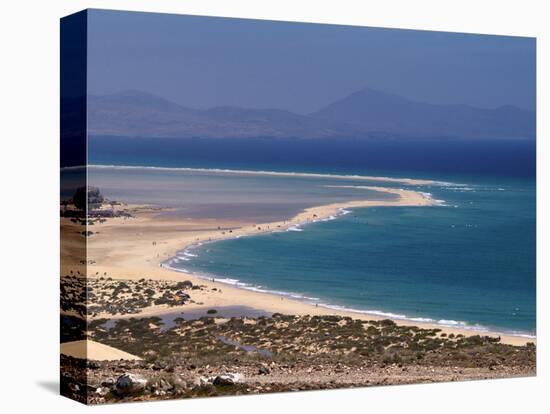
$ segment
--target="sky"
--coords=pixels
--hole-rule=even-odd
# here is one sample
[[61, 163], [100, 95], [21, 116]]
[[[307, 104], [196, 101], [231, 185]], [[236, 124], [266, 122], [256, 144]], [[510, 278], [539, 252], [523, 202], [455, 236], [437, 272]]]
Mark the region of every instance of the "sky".
[[400, 95], [410, 99], [432, 103], [466, 104], [486, 108], [511, 105], [534, 110], [536, 103], [536, 42], [534, 38], [466, 34], [237, 19], [129, 12], [90, 10], [88, 20], [88, 92], [103, 95], [131, 89], [152, 93], [186, 106], [201, 109], [219, 106], [238, 106], [252, 108], [277, 108], [307, 114], [365, 87]]

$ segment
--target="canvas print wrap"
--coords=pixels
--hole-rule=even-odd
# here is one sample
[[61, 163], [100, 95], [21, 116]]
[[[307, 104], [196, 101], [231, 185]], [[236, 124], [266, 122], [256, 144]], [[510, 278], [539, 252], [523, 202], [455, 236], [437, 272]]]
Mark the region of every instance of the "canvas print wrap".
[[87, 10], [61, 19], [61, 394], [87, 404], [95, 404], [401, 384], [522, 377], [536, 375], [536, 171], [535, 38], [514, 37], [98, 10]]

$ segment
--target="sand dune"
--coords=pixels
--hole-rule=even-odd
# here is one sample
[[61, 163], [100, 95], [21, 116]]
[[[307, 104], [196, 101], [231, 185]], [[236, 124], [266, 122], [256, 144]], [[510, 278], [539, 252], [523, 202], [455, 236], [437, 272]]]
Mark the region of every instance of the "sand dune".
[[74, 341], [61, 344], [60, 353], [72, 357], [85, 359], [102, 361], [111, 360], [118, 360], [122, 359], [127, 360], [140, 360], [141, 358], [115, 348], [90, 340], [81, 340], [79, 341]]

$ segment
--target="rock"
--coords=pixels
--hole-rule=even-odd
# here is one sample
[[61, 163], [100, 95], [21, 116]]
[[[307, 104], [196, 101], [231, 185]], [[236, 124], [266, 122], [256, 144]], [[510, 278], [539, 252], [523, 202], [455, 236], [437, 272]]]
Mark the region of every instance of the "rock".
[[204, 386], [208, 384], [209, 384], [209, 379], [203, 376], [201, 376], [194, 379], [193, 384], [195, 386]]
[[98, 387], [95, 391], [95, 393], [102, 397], [109, 393], [110, 389], [106, 387]]
[[98, 369], [100, 368], [99, 364], [95, 361], [92, 361], [88, 360], [87, 364], [89, 369], [94, 370]]
[[185, 280], [187, 281], [178, 282], [176, 285], [176, 288], [179, 289], [189, 289], [193, 287], [193, 283], [189, 280]]
[[106, 378], [101, 384], [102, 387], [111, 388], [113, 388], [115, 385], [116, 381], [112, 378]]
[[242, 375], [237, 373], [227, 373], [229, 374], [224, 374], [216, 376], [212, 381], [213, 385], [220, 386], [234, 385], [242, 381]]
[[140, 376], [135, 374], [130, 373], [121, 375], [117, 380], [115, 385], [115, 389], [118, 394], [122, 396], [127, 395], [138, 393], [144, 391], [147, 381]]
[[191, 296], [187, 294], [182, 291], [180, 291], [176, 293], [176, 295], [181, 301], [185, 301], [190, 300]]
[[172, 384], [171, 384], [167, 381], [166, 380], [161, 378], [159, 382], [159, 388], [165, 390], [171, 390], [174, 388]]
[[258, 371], [260, 375], [266, 375], [270, 374], [270, 370], [267, 366], [263, 365], [261, 366], [260, 366]]
[[153, 370], [164, 370], [166, 367], [168, 365], [163, 362], [158, 361], [154, 363], [152, 367]]
[[155, 395], [161, 395], [158, 391], [162, 391], [164, 394], [167, 392], [171, 391], [174, 389], [174, 385], [170, 383], [170, 382], [163, 378], [148, 383], [148, 389], [154, 391]]

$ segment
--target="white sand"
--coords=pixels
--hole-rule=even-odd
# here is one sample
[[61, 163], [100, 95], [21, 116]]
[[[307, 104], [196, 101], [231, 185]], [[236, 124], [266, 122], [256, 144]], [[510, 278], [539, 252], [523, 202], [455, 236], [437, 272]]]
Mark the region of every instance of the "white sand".
[[115, 348], [90, 340], [81, 340], [61, 344], [60, 349], [60, 353], [67, 356], [84, 359], [100, 361], [129, 360], [141, 360], [141, 358]]

